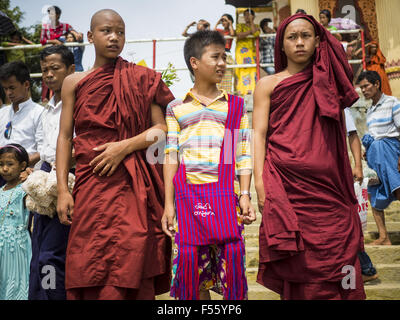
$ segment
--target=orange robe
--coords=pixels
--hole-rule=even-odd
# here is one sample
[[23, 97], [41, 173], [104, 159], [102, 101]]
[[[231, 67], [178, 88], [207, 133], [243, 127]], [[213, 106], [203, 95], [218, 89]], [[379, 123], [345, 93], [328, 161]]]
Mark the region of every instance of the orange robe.
[[109, 142], [120, 141], [137, 135], [151, 127], [151, 113], [150, 106], [153, 101], [165, 108], [174, 97], [168, 88], [161, 80], [161, 74], [118, 58], [115, 64], [108, 64], [92, 72], [78, 83], [76, 90], [76, 99], [74, 115], [76, 137], [73, 142], [76, 154], [76, 181], [73, 193], [75, 201], [74, 216], [69, 237], [66, 261], [66, 287], [68, 291], [78, 288], [100, 287], [110, 286], [138, 290], [143, 282], [149, 279], [153, 279], [156, 295], [169, 291], [170, 281], [170, 262], [171, 244], [169, 238], [162, 232], [161, 219], [163, 213], [164, 191], [162, 176], [162, 168], [160, 164], [153, 165], [146, 161], [146, 150], [137, 151], [126, 157], [111, 177], [93, 175], [93, 169], [88, 163], [100, 153], [92, 149]]
[[381, 78], [381, 84], [382, 86], [381, 91], [386, 95], [392, 96], [392, 93], [388, 77], [385, 71], [385, 67], [386, 59], [383, 54], [377, 42], [373, 41], [372, 40], [371, 44], [375, 44], [377, 47], [377, 53], [373, 56], [372, 56], [370, 61], [367, 65], [367, 70], [370, 71], [376, 71], [379, 75]]

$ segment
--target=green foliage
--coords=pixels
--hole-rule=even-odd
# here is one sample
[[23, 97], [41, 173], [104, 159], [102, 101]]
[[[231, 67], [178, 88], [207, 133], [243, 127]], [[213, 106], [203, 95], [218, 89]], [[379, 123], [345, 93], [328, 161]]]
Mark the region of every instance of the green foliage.
[[180, 80], [178, 76], [177, 77], [177, 72], [175, 68], [172, 63], [168, 63], [167, 69], [165, 69], [162, 73], [162, 79], [167, 86], [169, 87], [173, 85], [175, 81], [176, 82], [179, 82]]
[[17, 25], [22, 21], [24, 14], [18, 6], [14, 7], [15, 8], [10, 8], [10, 1], [8, 0], [0, 0], [0, 10], [4, 12], [9, 18], [13, 20], [15, 25]]
[[[10, 5], [10, 0], [0, 0], [0, 10], [6, 14], [9, 18], [13, 20], [15, 26], [22, 34], [26, 38], [30, 40], [34, 43], [40, 43], [41, 24], [31, 25], [33, 26], [19, 28], [18, 24], [19, 25], [22, 21], [25, 13], [17, 6], [13, 8]], [[31, 73], [41, 73], [40, 60], [40, 54], [41, 48], [37, 48], [35, 49], [30, 49], [24, 50], [25, 56], [25, 62], [29, 68]], [[32, 81], [32, 87], [31, 92], [32, 98], [35, 102], [39, 102], [41, 98], [41, 88], [42, 78], [33, 78]], [[0, 41], [6, 41], [8, 37], [4, 35]]]

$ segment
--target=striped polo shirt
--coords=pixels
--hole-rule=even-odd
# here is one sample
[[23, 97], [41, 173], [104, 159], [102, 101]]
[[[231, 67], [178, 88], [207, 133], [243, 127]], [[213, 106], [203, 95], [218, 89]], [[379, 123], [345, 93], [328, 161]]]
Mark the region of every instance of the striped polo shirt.
[[[228, 110], [228, 95], [225, 90], [207, 106], [203, 104], [189, 91], [183, 99], [177, 99], [173, 101], [168, 105], [166, 113], [166, 120], [168, 128], [167, 141], [165, 149], [165, 153], [178, 152], [180, 161], [184, 160], [188, 183], [199, 184], [214, 182], [218, 181], [218, 167], [220, 158], [220, 154], [225, 131], [225, 126]], [[240, 126], [236, 158], [236, 175], [240, 174], [251, 173], [252, 165], [251, 158], [250, 135], [248, 116], [245, 108], [241, 119]], [[237, 190], [237, 183], [235, 183], [235, 189]]]
[[400, 135], [400, 101], [395, 97], [383, 94], [377, 104], [370, 107], [367, 112], [367, 123], [369, 134], [375, 139], [380, 139], [392, 137], [399, 139]]

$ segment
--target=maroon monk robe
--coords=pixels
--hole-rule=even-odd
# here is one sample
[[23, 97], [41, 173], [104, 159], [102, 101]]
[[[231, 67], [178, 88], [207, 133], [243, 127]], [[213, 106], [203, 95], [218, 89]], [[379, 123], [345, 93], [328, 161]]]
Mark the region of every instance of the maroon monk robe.
[[[266, 197], [260, 229], [260, 261], [257, 282], [280, 294], [283, 299], [365, 299], [365, 296], [357, 253], [363, 249], [363, 239], [361, 225], [357, 209], [357, 201], [354, 193], [352, 172], [347, 152], [346, 135], [342, 110], [351, 105], [359, 98], [352, 85], [352, 74], [341, 44], [310, 16], [296, 15], [285, 20], [278, 29], [275, 50], [276, 71], [281, 72], [287, 65], [287, 59], [282, 50], [283, 37], [286, 26], [292, 21], [300, 17], [304, 18], [311, 22], [321, 39], [320, 47], [316, 49], [312, 64], [302, 71], [280, 82], [271, 95], [269, 124], [266, 142], [266, 156], [263, 173], [263, 179]], [[341, 269], [347, 265], [355, 266], [356, 289], [345, 290], [341, 284], [343, 278], [350, 273], [347, 269]]]
[[95, 147], [111, 142], [120, 141], [137, 135], [151, 127], [151, 113], [150, 106], [153, 101], [164, 108], [174, 97], [167, 87], [161, 80], [161, 74], [118, 58], [115, 64], [108, 64], [92, 72], [78, 83], [76, 90], [76, 100], [74, 114], [76, 136], [73, 141], [76, 154], [76, 182], [73, 193], [75, 201], [74, 215], [69, 238], [66, 261], [66, 289], [99, 286], [113, 286], [125, 288], [138, 289], [142, 279], [154, 278], [156, 295], [169, 291], [170, 281], [170, 256], [171, 244], [169, 238], [162, 232], [161, 219], [163, 213], [164, 193], [161, 164], [151, 165], [146, 160], [146, 150], [136, 151], [126, 157], [112, 176], [99, 176], [92, 173], [93, 169], [89, 164], [100, 152], [92, 151]]

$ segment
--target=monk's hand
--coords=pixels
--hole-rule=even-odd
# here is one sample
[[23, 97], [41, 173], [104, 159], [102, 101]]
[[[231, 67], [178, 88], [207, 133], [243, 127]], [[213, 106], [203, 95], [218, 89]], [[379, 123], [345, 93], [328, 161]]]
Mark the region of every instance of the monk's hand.
[[61, 223], [68, 226], [71, 225], [73, 216], [74, 206], [74, 201], [72, 196], [70, 192], [66, 191], [58, 194], [57, 203], [57, 211], [60, 222]]
[[255, 221], [256, 219], [256, 214], [254, 209], [251, 203], [250, 198], [248, 195], [242, 195], [239, 200], [239, 206], [241, 210], [241, 214], [240, 217], [242, 220], [244, 224], [248, 225]]
[[90, 162], [90, 166], [94, 168], [92, 173], [102, 176], [104, 175], [111, 176], [115, 171], [119, 165], [127, 155], [127, 145], [125, 141], [118, 142], [114, 142], [105, 144], [97, 147], [92, 150], [97, 151], [104, 151], [96, 157]]
[[359, 182], [360, 186], [362, 182], [364, 177], [363, 178], [363, 173], [362, 166], [356, 166], [352, 169], [353, 175], [353, 177], [355, 181]]
[[163, 216], [161, 220], [163, 232], [172, 238], [175, 232], [174, 223], [174, 222], [176, 215], [176, 211], [173, 205], [171, 205], [165, 207]]
[[27, 168], [23, 171], [20, 174], [20, 178], [21, 182], [24, 182], [33, 171], [33, 169], [29, 167]]

